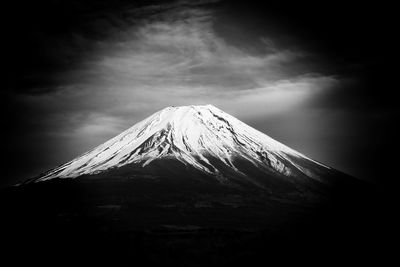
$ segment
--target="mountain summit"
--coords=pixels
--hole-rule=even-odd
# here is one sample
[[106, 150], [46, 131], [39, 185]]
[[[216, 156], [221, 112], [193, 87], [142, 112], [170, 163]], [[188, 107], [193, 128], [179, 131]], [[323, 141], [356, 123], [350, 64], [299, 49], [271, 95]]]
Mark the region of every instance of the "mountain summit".
[[53, 169], [32, 180], [36, 181], [44, 181], [56, 178], [74, 178], [82, 176], [107, 175], [115, 176], [119, 172], [118, 176], [126, 176], [133, 177], [137, 173], [157, 176], [173, 175], [206, 176], [222, 184], [239, 185], [247, 184], [262, 188], [268, 187], [273, 183], [286, 181], [297, 186], [301, 184], [330, 183], [329, 178], [334, 170], [284, 145], [217, 108], [211, 105], [193, 106], [176, 107], [172, 106], [157, 112], [113, 138], [67, 163]]

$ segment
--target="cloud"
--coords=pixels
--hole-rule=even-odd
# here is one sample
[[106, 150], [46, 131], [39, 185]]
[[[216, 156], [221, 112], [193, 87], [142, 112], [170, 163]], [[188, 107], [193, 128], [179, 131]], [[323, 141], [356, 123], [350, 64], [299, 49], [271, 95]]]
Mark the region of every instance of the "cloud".
[[[90, 26], [95, 33], [87, 34], [80, 32], [70, 33], [69, 42], [62, 44], [66, 51], [62, 53], [66, 58], [76, 50], [80, 57], [72, 57], [74, 63], [68, 68], [57, 69], [49, 73], [52, 83], [46, 83], [30, 89], [31, 94], [18, 94], [14, 100], [16, 106], [22, 107], [24, 114], [18, 115], [24, 126], [29, 128], [27, 140], [36, 139], [43, 140], [47, 138], [49, 143], [57, 143], [65, 154], [57, 158], [59, 162], [52, 161], [55, 165], [73, 157], [107, 140], [158, 110], [171, 105], [213, 104], [241, 119], [255, 119], [289, 111], [304, 103], [314, 95], [340, 82], [337, 77], [316, 73], [304, 63], [309, 55], [305, 52], [294, 48], [280, 48], [269, 36], [262, 36], [248, 41], [246, 47], [234, 45], [215, 31], [216, 13], [206, 7], [213, 1], [198, 1], [197, 4], [177, 3], [148, 6], [124, 10], [125, 17], [108, 14], [93, 22]], [[267, 46], [264, 53], [250, 53], [247, 48], [251, 44]], [[95, 34], [104, 29], [104, 35]], [[48, 149], [54, 152], [55, 148]]]
[[212, 27], [213, 13], [199, 10], [186, 11], [169, 13], [168, 18], [173, 17], [173, 20], [167, 19], [147, 22], [135, 29], [134, 34], [135, 38], [124, 43], [124, 49], [110, 49], [97, 64], [99, 72], [106, 74], [101, 76], [114, 77], [120, 81], [124, 81], [129, 84], [163, 84], [192, 86], [197, 85], [205, 85], [212, 86], [216, 89], [234, 90], [254, 86], [261, 77], [265, 80], [276, 80], [285, 76], [285, 65], [293, 62], [304, 55], [299, 51], [283, 50], [261, 56], [250, 55], [239, 48], [229, 45], [220, 37], [215, 34]]

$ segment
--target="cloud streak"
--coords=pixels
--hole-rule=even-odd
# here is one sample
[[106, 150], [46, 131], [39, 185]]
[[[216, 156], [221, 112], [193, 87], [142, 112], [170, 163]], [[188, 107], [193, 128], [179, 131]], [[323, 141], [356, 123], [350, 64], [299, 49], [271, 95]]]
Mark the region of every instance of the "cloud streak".
[[[122, 114], [137, 114], [141, 112], [147, 113], [169, 105], [178, 105], [204, 103], [217, 103], [235, 114], [234, 106], [227, 103], [234, 99], [234, 103], [249, 102], [253, 99], [272, 107], [269, 103], [276, 100], [279, 94], [285, 95], [288, 87], [296, 88], [296, 92], [311, 92], [330, 85], [334, 78], [308, 72], [307, 68], [298, 68], [303, 58], [307, 56], [306, 52], [295, 50], [274, 48], [261, 55], [253, 55], [238, 47], [230, 45], [213, 30], [214, 13], [207, 9], [167, 6], [147, 7], [146, 13], [155, 10], [167, 10], [134, 22], [131, 27], [120, 29], [110, 38], [94, 45], [95, 49], [88, 54], [78, 68], [63, 72], [60, 78], [64, 84], [51, 95], [52, 101], [65, 101], [77, 110], [97, 110], [117, 117]], [[279, 110], [300, 98], [292, 97], [293, 101], [281, 101]], [[260, 115], [260, 109], [252, 112]], [[265, 43], [265, 37], [258, 41]], [[268, 112], [275, 111], [271, 107]], [[251, 96], [256, 95], [257, 99]], [[74, 88], [69, 90], [64, 88]]]

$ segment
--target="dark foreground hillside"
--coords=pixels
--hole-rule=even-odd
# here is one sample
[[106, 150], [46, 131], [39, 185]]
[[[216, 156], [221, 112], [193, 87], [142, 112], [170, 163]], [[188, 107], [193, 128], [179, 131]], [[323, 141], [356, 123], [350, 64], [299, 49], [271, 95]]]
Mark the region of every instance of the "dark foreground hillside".
[[1, 251], [3, 266], [93, 266], [256, 266], [287, 263], [315, 265], [376, 263], [381, 264], [390, 258], [392, 251], [388, 243], [391, 237], [393, 221], [388, 217], [391, 205], [378, 191], [363, 185], [343, 185], [335, 188], [318, 201], [305, 201], [284, 197], [280, 198], [257, 191], [245, 191], [185, 180], [175, 182], [137, 177], [137, 179], [57, 180], [4, 189], [1, 192], [1, 241], [3, 245]]

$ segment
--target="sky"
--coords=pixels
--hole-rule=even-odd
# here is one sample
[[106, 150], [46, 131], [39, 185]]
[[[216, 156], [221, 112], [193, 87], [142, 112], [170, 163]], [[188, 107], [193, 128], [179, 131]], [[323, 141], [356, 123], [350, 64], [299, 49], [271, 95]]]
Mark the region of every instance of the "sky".
[[[5, 84], [1, 92], [3, 101], [2, 110], [6, 127], [2, 130], [6, 157], [1, 185], [7, 185], [35, 176], [44, 171], [68, 161], [113, 137], [142, 119], [167, 106], [212, 104], [257, 129], [312, 158], [359, 178], [382, 183], [389, 181], [390, 172], [378, 162], [394, 151], [395, 127], [399, 112], [392, 80], [394, 69], [389, 68], [393, 32], [391, 28], [393, 18], [385, 5], [379, 6], [361, 3], [336, 2], [332, 5], [306, 1], [298, 4], [282, 1], [267, 4], [254, 1], [220, 1], [214, 0], [176, 1], [83, 1], [45, 0], [5, 5], [8, 16], [3, 19], [6, 26], [5, 58], [3, 64], [7, 67]], [[392, 157], [385, 164], [396, 162]]]

